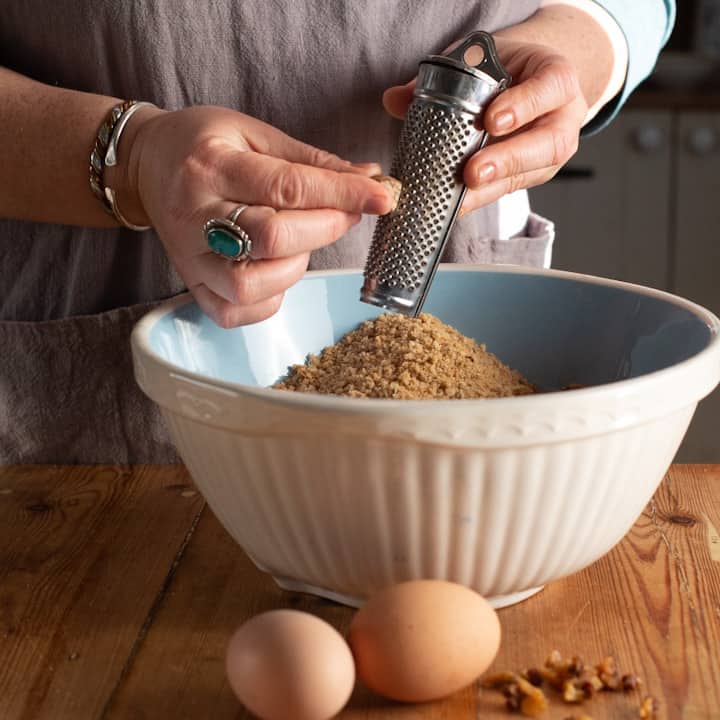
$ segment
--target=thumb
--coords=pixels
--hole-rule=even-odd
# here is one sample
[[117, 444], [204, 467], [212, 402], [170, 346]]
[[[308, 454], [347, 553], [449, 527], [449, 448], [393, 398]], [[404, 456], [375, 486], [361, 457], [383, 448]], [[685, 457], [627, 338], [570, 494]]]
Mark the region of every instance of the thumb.
[[412, 101], [416, 80], [415, 79], [404, 85], [391, 87], [384, 92], [382, 100], [385, 110], [392, 116], [398, 119], [403, 119], [409, 105]]

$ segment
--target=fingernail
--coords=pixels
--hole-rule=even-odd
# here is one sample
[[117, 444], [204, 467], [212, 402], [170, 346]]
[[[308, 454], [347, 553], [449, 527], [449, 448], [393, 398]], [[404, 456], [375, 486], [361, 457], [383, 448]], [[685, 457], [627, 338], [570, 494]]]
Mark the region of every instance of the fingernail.
[[478, 184], [486, 183], [490, 181], [495, 175], [496, 171], [495, 164], [489, 163], [480, 167], [479, 171], [477, 173], [476, 177]]
[[507, 130], [511, 128], [514, 124], [515, 119], [513, 113], [509, 111], [504, 111], [495, 115], [492, 122], [496, 129], [501, 130]]
[[375, 175], [381, 174], [382, 170], [381, 166], [377, 163], [371, 162], [364, 162], [360, 163], [352, 163], [352, 168], [370, 176]]
[[383, 194], [370, 197], [365, 203], [362, 212], [381, 215], [390, 212], [392, 208], [392, 201], [388, 194], [384, 193]]

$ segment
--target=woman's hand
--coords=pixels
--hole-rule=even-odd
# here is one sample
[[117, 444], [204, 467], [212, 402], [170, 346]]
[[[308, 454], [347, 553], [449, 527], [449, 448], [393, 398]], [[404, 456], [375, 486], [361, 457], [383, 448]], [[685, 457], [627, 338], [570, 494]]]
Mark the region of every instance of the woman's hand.
[[[588, 109], [576, 72], [569, 61], [552, 49], [541, 45], [530, 45], [497, 39], [496, 44], [501, 61], [513, 78], [512, 86], [497, 97], [488, 107], [483, 118], [483, 126], [491, 136], [491, 142], [470, 158], [464, 169], [464, 180], [468, 188], [461, 214], [491, 203], [507, 193], [541, 184], [552, 178], [577, 150], [579, 134]], [[414, 81], [408, 85], [389, 89], [383, 98], [386, 109], [396, 117], [402, 117], [412, 97]]]
[[[577, 150], [580, 130], [587, 119], [588, 108], [600, 98], [610, 78], [613, 56], [612, 46], [604, 30], [586, 12], [566, 6], [556, 5], [543, 8], [523, 22], [495, 33], [494, 38], [500, 60], [513, 78], [511, 87], [496, 97], [486, 110], [482, 122], [491, 137], [490, 143], [469, 159], [464, 169], [464, 179], [468, 189], [461, 214], [490, 203], [507, 193], [541, 184], [552, 178]], [[402, 118], [412, 98], [413, 81], [407, 85], [390, 88], [383, 97], [385, 108], [396, 117]]]
[[541, 45], [527, 45], [498, 38], [497, 45], [499, 54], [504, 65], [513, 78], [513, 84], [490, 104], [485, 114], [484, 125], [493, 140], [470, 159], [464, 170], [464, 179], [469, 189], [464, 205], [465, 212], [481, 207], [508, 193], [542, 184], [553, 178], [558, 171], [577, 151], [580, 132], [588, 111], [588, 104], [583, 94], [577, 72], [570, 61], [551, 48]]
[[[304, 275], [311, 251], [334, 242], [359, 220], [361, 213], [386, 213], [393, 206], [387, 191], [368, 175], [379, 170], [378, 166], [355, 166], [333, 155], [297, 141], [259, 120], [220, 107], [196, 107], [174, 112], [151, 111], [141, 115], [130, 148], [124, 194], [118, 193], [123, 213], [133, 222], [154, 226], [172, 263], [204, 311], [220, 326], [229, 327], [258, 321], [276, 313], [285, 291]], [[236, 220], [253, 242], [249, 261], [235, 262], [210, 252], [202, 232], [203, 226], [209, 219], [226, 217], [241, 203], [249, 206]]]

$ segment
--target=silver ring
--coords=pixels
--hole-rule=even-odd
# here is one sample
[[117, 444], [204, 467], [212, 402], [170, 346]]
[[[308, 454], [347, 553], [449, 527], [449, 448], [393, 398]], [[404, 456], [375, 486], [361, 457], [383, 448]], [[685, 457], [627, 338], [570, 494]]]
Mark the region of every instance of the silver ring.
[[203, 230], [203, 235], [208, 246], [212, 252], [236, 262], [247, 260], [252, 249], [252, 242], [247, 233], [237, 223], [237, 218], [249, 206], [241, 203], [225, 218], [214, 218], [205, 223]]

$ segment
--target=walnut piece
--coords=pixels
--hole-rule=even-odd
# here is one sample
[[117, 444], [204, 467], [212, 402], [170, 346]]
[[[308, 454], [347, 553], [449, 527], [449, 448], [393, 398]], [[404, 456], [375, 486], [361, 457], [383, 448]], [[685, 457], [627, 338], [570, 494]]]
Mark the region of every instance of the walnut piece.
[[613, 657], [605, 657], [596, 667], [598, 677], [600, 678], [605, 688], [609, 690], [618, 690], [621, 686], [620, 678], [615, 661]]
[[585, 701], [585, 695], [583, 691], [578, 688], [572, 680], [566, 680], [563, 686], [562, 695], [564, 702], [569, 703], [579, 703]]
[[643, 720], [657, 720], [659, 709], [659, 705], [657, 700], [651, 696], [648, 696], [644, 698], [639, 711], [639, 717]]
[[517, 674], [509, 671], [503, 671], [501, 672], [495, 673], [486, 677], [482, 681], [482, 687], [490, 689], [503, 689], [505, 686], [516, 683]]
[[[482, 687], [500, 690], [506, 698], [506, 707], [513, 712], [519, 712], [530, 717], [537, 717], [548, 709], [548, 700], [541, 687], [547, 684], [556, 691], [566, 704], [579, 704], [591, 699], [601, 690], [632, 692], [642, 687], [642, 680], [633, 673], [620, 674], [613, 656], [607, 656], [594, 666], [586, 664], [578, 655], [568, 660], [564, 659], [558, 650], [553, 650], [547, 658], [542, 668], [532, 667], [520, 673], [506, 671], [494, 673], [483, 679]], [[640, 719], [645, 720], [657, 720], [658, 706], [657, 700], [649, 696], [644, 698], [640, 710]], [[568, 716], [565, 720], [593, 720], [586, 714]]]
[[535, 668], [530, 668], [525, 672], [524, 677], [533, 685], [537, 687], [542, 687], [544, 680], [543, 676], [541, 671]]
[[637, 675], [631, 674], [624, 674], [621, 679], [622, 689], [627, 692], [638, 689], [642, 686], [642, 681]]
[[548, 702], [546, 697], [542, 690], [521, 677], [518, 677], [518, 687], [522, 696], [520, 709], [523, 714], [529, 717], [537, 717], [542, 713], [546, 711], [548, 707]]
[[501, 690], [506, 699], [506, 707], [511, 711], [519, 711], [524, 715], [530, 717], [537, 717], [548, 709], [548, 701], [542, 690], [531, 683], [525, 678], [518, 674], [506, 671], [491, 675], [483, 679], [482, 687]]

